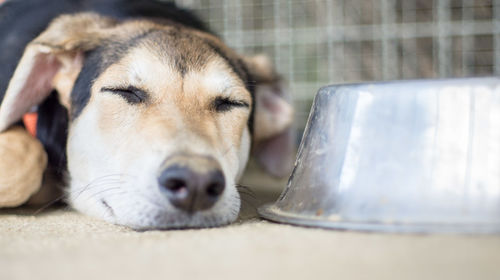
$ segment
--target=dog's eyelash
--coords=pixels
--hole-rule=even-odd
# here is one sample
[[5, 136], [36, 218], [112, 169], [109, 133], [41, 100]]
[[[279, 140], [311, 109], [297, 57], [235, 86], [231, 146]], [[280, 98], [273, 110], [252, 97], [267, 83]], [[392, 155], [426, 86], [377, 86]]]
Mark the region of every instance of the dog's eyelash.
[[247, 102], [243, 101], [238, 101], [225, 97], [217, 97], [213, 102], [213, 107], [216, 112], [226, 112], [236, 107], [244, 107], [249, 108], [249, 104]]
[[147, 101], [148, 96], [146, 92], [138, 88], [133, 86], [130, 86], [126, 88], [102, 87], [101, 90], [103, 92], [107, 92], [118, 95], [125, 99], [129, 104], [136, 104], [143, 103]]

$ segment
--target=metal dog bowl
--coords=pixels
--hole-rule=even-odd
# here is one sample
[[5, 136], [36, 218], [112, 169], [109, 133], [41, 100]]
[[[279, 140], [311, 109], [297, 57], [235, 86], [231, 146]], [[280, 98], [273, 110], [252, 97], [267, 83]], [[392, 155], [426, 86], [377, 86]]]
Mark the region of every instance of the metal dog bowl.
[[432, 80], [329, 86], [320, 90], [315, 98], [293, 172], [287, 186], [276, 203], [258, 209], [262, 217], [275, 221], [301, 225], [341, 229], [406, 232], [456, 232], [485, 233], [500, 232], [500, 78], [474, 78], [466, 79]]

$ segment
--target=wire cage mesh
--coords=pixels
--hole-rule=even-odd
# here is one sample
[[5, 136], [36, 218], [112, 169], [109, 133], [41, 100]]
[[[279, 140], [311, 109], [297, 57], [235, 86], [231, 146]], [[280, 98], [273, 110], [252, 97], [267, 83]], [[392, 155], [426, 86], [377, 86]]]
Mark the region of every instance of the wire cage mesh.
[[175, 0], [178, 5], [194, 10], [206, 21], [213, 30], [223, 37], [228, 45], [245, 54], [265, 53], [273, 59], [278, 71], [288, 80], [297, 112], [297, 128], [302, 128], [306, 120], [312, 98], [319, 87], [329, 84], [379, 80], [479, 76], [500, 74], [500, 0], [284, 0]]

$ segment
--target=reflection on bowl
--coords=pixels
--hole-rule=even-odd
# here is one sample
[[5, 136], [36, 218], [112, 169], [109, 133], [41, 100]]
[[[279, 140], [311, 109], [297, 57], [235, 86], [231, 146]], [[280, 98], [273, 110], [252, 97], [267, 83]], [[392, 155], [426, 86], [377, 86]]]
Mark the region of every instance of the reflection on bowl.
[[346, 229], [416, 232], [500, 232], [500, 78], [473, 78], [469, 79], [429, 80], [331, 86], [322, 88], [315, 98], [293, 172], [287, 186], [276, 203], [259, 209], [260, 214], [265, 218], [281, 222], [311, 226]]

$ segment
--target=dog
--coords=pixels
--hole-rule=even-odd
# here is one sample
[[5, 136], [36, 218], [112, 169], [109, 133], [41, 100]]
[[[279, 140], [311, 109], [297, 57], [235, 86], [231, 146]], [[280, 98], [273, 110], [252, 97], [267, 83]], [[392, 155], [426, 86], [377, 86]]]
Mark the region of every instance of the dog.
[[274, 175], [286, 175], [289, 170], [291, 144], [289, 130], [292, 120], [293, 110], [286, 100], [283, 82], [267, 58], [259, 55], [252, 57], [241, 56], [228, 47], [193, 14], [170, 3], [147, 0], [8, 0], [0, 8], [0, 135], [13, 127], [23, 126], [23, 115], [35, 109], [38, 115], [35, 133], [48, 155], [47, 173], [66, 184], [67, 202], [78, 211], [110, 222], [140, 230], [155, 229], [211, 227], [229, 224], [237, 218], [240, 206], [240, 199], [236, 186], [252, 153], [265, 170]]

